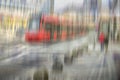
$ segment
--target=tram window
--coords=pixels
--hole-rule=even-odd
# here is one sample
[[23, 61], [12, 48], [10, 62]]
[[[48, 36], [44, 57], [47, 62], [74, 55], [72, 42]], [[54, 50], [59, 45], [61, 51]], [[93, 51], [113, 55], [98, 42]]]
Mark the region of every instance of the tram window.
[[57, 32], [60, 31], [60, 25], [58, 24], [59, 25], [55, 25], [54, 28]]
[[60, 25], [59, 26], [58, 24], [57, 29], [59, 32], [61, 28], [60, 29]]
[[45, 30], [49, 31], [50, 30], [52, 29], [52, 24], [48, 23], [46, 23], [45, 26]]
[[57, 31], [57, 37], [59, 40], [60, 36], [60, 33], [61, 35], [60, 30], [60, 24], [56, 24], [52, 27], [55, 29], [53, 29], [56, 33]]
[[67, 26], [62, 26], [62, 30], [66, 31], [67, 30]]
[[57, 31], [57, 25], [53, 25], [53, 30], [56, 31]]
[[38, 31], [40, 29], [39, 26], [40, 28], [39, 23], [39, 19], [31, 19], [29, 22], [29, 30], [32, 31]]
[[76, 27], [76, 34], [79, 34], [79, 27]]

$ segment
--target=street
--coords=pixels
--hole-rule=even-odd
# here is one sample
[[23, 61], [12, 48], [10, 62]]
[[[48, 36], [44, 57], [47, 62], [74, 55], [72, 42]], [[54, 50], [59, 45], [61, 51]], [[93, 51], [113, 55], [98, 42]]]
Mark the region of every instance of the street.
[[120, 80], [120, 22], [120, 0], [0, 0], [0, 80]]
[[[44, 66], [49, 70], [50, 74], [50, 80], [52, 80], [52, 76], [56, 76], [60, 74], [55, 74], [51, 72], [53, 61], [53, 55], [55, 55], [59, 56], [64, 66], [64, 69], [62, 74], [64, 74], [64, 76], [61, 76], [66, 80], [117, 80], [115, 65], [113, 59], [113, 55], [109, 50], [108, 54], [101, 53], [97, 53], [97, 55], [95, 51], [92, 51], [90, 54], [89, 51], [84, 51], [83, 55], [79, 55], [78, 57], [74, 59], [73, 63], [70, 65], [68, 65], [64, 64], [64, 55], [70, 53], [68, 52], [75, 48], [76, 48], [88, 43], [88, 38], [90, 37], [86, 36], [88, 37], [83, 37], [79, 39], [74, 39], [76, 40], [62, 42], [48, 45], [46, 45], [40, 44], [42, 45], [18, 44], [13, 46], [9, 46], [6, 51], [9, 51], [8, 54], [12, 54], [7, 58], [0, 61], [0, 79], [3, 80], [32, 80], [33, 75], [36, 70]], [[61, 78], [62, 77], [58, 78], [61, 79]], [[7, 52], [6, 53], [7, 55]]]

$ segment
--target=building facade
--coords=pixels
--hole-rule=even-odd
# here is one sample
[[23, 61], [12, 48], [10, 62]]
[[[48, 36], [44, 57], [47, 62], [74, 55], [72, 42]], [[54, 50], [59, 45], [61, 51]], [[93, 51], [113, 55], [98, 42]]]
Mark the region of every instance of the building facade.
[[42, 7], [40, 11], [40, 12], [44, 14], [49, 15], [54, 13], [54, 0], [44, 0]]

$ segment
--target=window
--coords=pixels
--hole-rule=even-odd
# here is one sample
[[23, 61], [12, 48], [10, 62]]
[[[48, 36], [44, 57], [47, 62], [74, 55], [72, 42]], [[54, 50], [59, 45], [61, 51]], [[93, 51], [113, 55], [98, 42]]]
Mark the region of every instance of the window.
[[45, 28], [47, 31], [52, 29], [52, 24], [48, 23], [46, 23]]
[[32, 31], [37, 31], [41, 28], [38, 27], [40, 27], [39, 24], [39, 22], [40, 24], [39, 19], [31, 19], [29, 22], [29, 30]]

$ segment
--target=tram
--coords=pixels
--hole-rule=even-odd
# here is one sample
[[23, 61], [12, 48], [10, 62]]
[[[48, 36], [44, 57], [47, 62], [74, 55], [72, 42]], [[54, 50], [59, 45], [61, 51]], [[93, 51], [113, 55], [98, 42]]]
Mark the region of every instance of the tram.
[[35, 16], [31, 16], [30, 21], [29, 19], [29, 24], [28, 24], [29, 26], [25, 34], [25, 40], [28, 42], [48, 42], [52, 41], [53, 42], [60, 41], [64, 41], [70, 39], [72, 39], [78, 36], [79, 36], [80, 32], [81, 34], [80, 30], [80, 26], [76, 24], [77, 25], [73, 25], [71, 21], [67, 20], [61, 20], [58, 16], [48, 15], [50, 16], [46, 15], [37, 15]]

